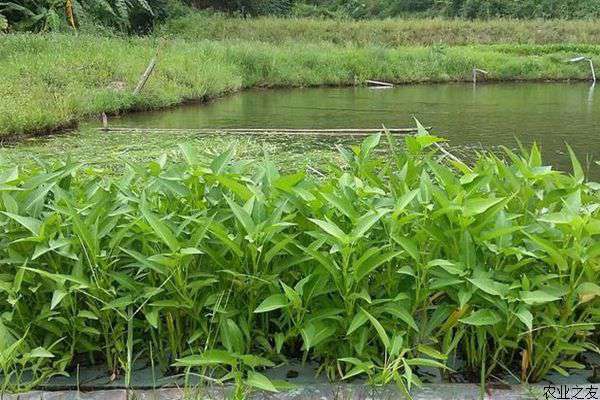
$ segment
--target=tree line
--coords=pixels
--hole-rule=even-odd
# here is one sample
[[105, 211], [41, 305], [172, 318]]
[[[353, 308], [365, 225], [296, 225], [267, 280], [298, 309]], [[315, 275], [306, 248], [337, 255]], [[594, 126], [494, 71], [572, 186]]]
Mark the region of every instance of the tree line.
[[274, 14], [300, 16], [352, 18], [356, 19], [371, 18], [382, 18], [406, 16], [416, 16], [462, 18], [486, 18], [505, 17], [529, 19], [534, 18], [562, 18], [566, 19], [595, 18], [600, 16], [600, 0], [228, 0], [224, 1], [208, 0], [194, 0], [195, 5], [201, 7], [210, 7], [227, 11], [248, 14]]
[[39, 32], [82, 27], [93, 27], [131, 33], [142, 33], [150, 31], [154, 25], [170, 16], [176, 16], [194, 9], [212, 10], [244, 17], [264, 15], [323, 18], [358, 19], [401, 17], [434, 17], [480, 19], [503, 17], [527, 19], [536, 18], [587, 19], [600, 17], [600, 0], [348, 0], [163, 0], [15, 0], [0, 2], [0, 31], [30, 31]]

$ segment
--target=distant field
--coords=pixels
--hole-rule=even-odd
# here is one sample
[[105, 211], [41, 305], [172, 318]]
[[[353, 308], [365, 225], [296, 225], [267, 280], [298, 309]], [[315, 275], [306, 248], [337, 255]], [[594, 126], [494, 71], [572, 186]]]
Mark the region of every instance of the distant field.
[[275, 43], [284, 43], [289, 41], [324, 42], [362, 46], [380, 46], [387, 47], [441, 44], [450, 45], [487, 44], [600, 44], [600, 20], [530, 20], [494, 19], [490, 20], [396, 19], [358, 21], [262, 17], [253, 19], [242, 19], [196, 13], [169, 21], [157, 31], [162, 34], [169, 34], [192, 40], [245, 40]]

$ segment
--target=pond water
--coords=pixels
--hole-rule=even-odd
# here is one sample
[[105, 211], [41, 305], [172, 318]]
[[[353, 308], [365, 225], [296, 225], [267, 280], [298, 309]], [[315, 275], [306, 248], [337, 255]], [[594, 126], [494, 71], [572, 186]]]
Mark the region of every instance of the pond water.
[[[600, 160], [600, 93], [587, 83], [505, 83], [501, 84], [445, 84], [400, 86], [390, 89], [348, 88], [327, 88], [256, 90], [246, 91], [206, 104], [193, 104], [158, 112], [133, 113], [111, 120], [111, 125], [138, 127], [180, 128], [377, 128], [383, 124], [388, 127], [413, 127], [412, 116], [417, 117], [424, 125], [432, 126], [434, 132], [448, 139], [451, 145], [490, 146], [505, 145], [515, 148], [516, 138], [527, 145], [535, 141], [541, 145], [546, 162], [562, 169], [569, 169], [564, 142], [570, 143], [585, 166], [591, 160]], [[594, 176], [600, 167], [594, 165], [590, 171]]]

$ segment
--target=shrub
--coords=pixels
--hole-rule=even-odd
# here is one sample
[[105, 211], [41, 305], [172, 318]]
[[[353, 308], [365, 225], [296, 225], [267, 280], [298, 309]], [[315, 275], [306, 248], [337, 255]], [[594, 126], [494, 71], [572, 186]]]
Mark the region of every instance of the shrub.
[[[4, 19], [15, 30], [39, 32], [67, 30], [71, 28], [77, 28], [81, 25], [87, 26], [96, 24], [122, 32], [148, 32], [152, 30], [156, 22], [162, 21], [168, 16], [178, 16], [181, 7], [180, 2], [173, 0], [131, 0], [127, 1], [117, 0], [84, 0], [26, 0], [24, 1], [16, 1], [0, 2], [0, 19]], [[4, 29], [0, 21], [0, 30]]]

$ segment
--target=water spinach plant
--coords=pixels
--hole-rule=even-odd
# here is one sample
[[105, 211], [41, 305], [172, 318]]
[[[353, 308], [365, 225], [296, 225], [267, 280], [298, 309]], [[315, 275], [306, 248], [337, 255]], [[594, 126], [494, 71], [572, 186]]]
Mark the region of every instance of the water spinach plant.
[[537, 382], [553, 370], [565, 374], [582, 366], [581, 353], [597, 352], [600, 315], [600, 184], [585, 179], [582, 167], [572, 153], [572, 173], [558, 172], [544, 165], [536, 145], [517, 154], [508, 150], [502, 157], [484, 153], [468, 165], [451, 156], [438, 145], [441, 140], [419, 127], [419, 133], [399, 143], [390, 135], [373, 135], [357, 146], [341, 150], [346, 165], [332, 167], [333, 172], [317, 180], [302, 171], [282, 175], [267, 157], [260, 165], [237, 159], [231, 150], [221, 154], [201, 154], [181, 145], [184, 162], [169, 161], [166, 156], [146, 165], [131, 165], [123, 175], [113, 179], [96, 170], [68, 162], [26, 169], [15, 167], [0, 173], [0, 370], [5, 390], [21, 390], [57, 374], [74, 373], [77, 365], [104, 364], [109, 375], [130, 378], [134, 360], [150, 359], [167, 373], [188, 373], [265, 390], [277, 391], [278, 385], [265, 377], [263, 368], [291, 360], [313, 361], [331, 379], [367, 378], [372, 384], [397, 384], [406, 394], [421, 381], [423, 368], [439, 368], [446, 377], [458, 371], [482, 381], [509, 374], [524, 382]]

